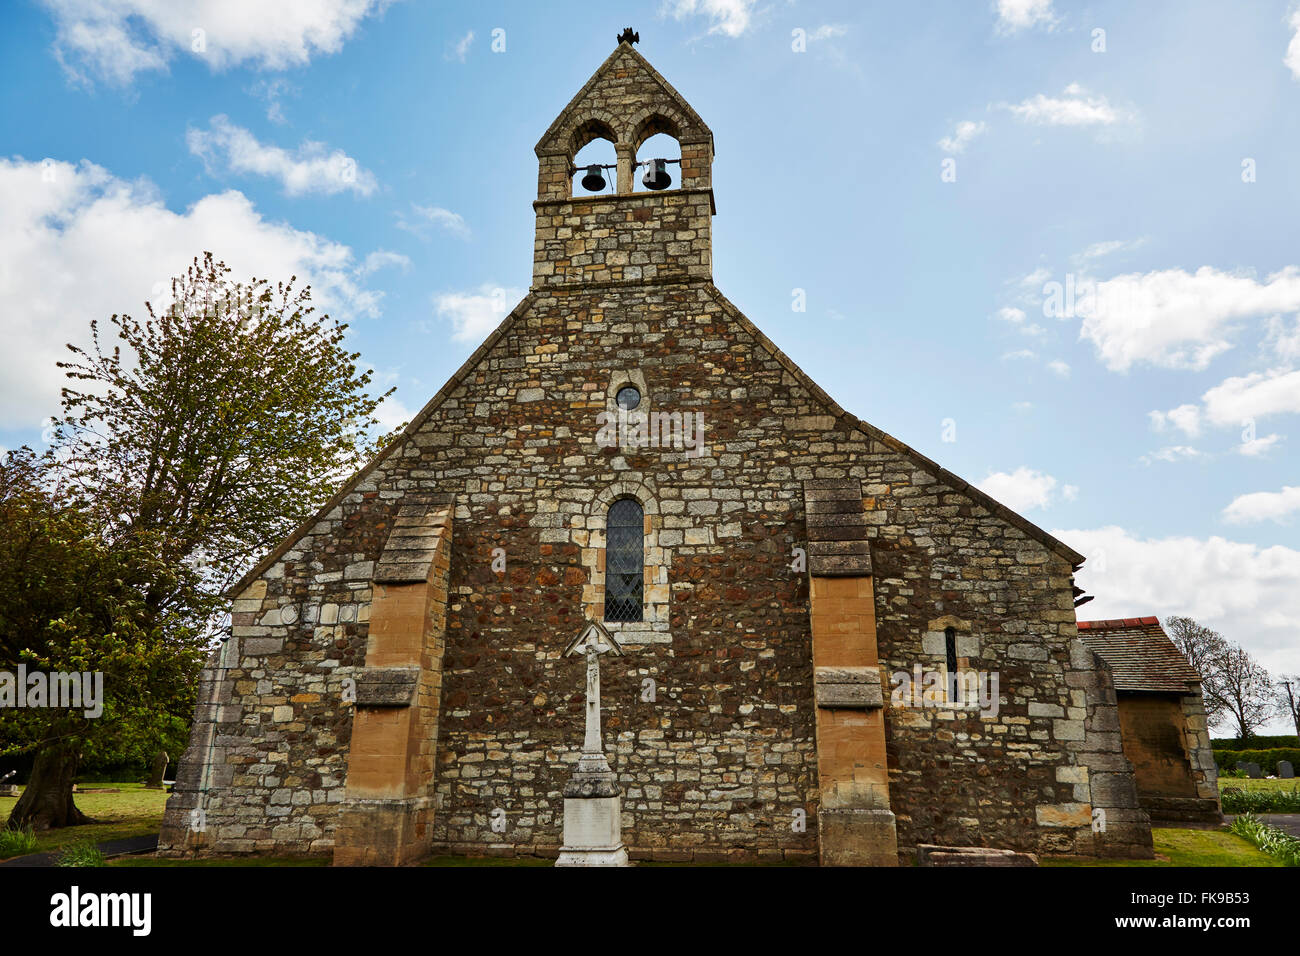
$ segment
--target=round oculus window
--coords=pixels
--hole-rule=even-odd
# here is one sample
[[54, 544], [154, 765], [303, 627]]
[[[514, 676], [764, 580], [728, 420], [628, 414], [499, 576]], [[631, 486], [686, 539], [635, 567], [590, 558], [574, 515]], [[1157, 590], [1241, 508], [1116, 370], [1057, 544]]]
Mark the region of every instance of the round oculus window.
[[617, 391], [616, 396], [616, 402], [619, 408], [630, 411], [638, 407], [641, 401], [641, 394], [638, 389], [632, 386], [624, 386]]

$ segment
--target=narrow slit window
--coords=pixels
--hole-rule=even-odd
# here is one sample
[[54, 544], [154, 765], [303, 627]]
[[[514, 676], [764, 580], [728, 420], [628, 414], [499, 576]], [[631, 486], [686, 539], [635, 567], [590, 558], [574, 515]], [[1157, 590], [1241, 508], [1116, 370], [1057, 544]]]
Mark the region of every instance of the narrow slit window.
[[947, 699], [951, 702], [963, 701], [963, 697], [958, 679], [958, 663], [956, 647], [956, 629], [950, 626], [945, 629], [945, 645], [947, 670], [945, 686]]
[[614, 501], [608, 512], [606, 536], [605, 601], [605, 620], [611, 622], [638, 622], [642, 620], [644, 561], [644, 514], [640, 503], [630, 497]]

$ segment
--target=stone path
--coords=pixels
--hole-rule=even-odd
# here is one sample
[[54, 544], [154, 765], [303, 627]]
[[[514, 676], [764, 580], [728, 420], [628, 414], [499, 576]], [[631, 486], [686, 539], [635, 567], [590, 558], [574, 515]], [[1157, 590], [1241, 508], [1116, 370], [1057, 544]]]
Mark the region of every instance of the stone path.
[[[97, 844], [98, 849], [107, 857], [146, 852], [151, 852], [157, 849], [158, 835], [127, 838], [109, 841]], [[57, 860], [60, 851], [50, 851], [22, 856], [0, 862], [0, 867], [48, 867], [57, 865]]]

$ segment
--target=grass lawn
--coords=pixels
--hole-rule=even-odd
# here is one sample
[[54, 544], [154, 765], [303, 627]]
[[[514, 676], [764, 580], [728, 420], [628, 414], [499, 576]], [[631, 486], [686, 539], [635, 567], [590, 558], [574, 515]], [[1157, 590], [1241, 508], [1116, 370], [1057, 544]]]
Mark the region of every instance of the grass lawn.
[[[123, 838], [156, 834], [160, 831], [167, 794], [165, 789], [147, 790], [142, 783], [97, 783], [84, 785], [92, 789], [120, 789], [120, 793], [77, 793], [74, 803], [97, 823], [36, 833], [37, 845], [33, 852], [49, 852], [81, 839], [89, 839], [97, 843]], [[0, 798], [0, 827], [7, 819], [18, 798]]]
[[1284, 779], [1280, 778], [1272, 779], [1229, 778], [1219, 777], [1218, 782], [1220, 791], [1227, 788], [1239, 788], [1243, 790], [1277, 790], [1288, 791], [1300, 787], [1300, 778]]
[[1167, 828], [1154, 828], [1152, 832], [1156, 860], [1122, 860], [1082, 861], [1065, 858], [1049, 858], [1042, 861], [1043, 866], [1159, 867], [1281, 867], [1281, 862], [1257, 849], [1244, 839], [1226, 831]]

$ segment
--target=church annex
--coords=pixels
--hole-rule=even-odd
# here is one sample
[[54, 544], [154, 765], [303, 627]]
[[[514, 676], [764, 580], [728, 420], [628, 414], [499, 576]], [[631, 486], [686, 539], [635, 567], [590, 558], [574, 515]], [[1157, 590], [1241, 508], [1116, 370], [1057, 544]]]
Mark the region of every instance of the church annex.
[[[532, 288], [394, 443], [232, 590], [232, 636], [204, 670], [195, 725], [166, 813], [162, 854], [332, 854], [335, 864], [397, 864], [436, 854], [557, 855], [561, 840], [562, 790], [578, 759], [583, 731], [582, 666], [561, 654], [589, 620], [601, 621], [624, 649], [601, 674], [605, 750], [622, 792], [622, 835], [632, 859], [897, 865], [925, 844], [1064, 854], [1151, 856], [1150, 826], [1123, 745], [1111, 669], [1078, 637], [1072, 576], [1084, 557], [903, 443], [839, 407], [712, 284], [713, 136], [703, 120], [625, 38], [541, 137]], [[669, 133], [682, 147], [670, 188], [634, 193], [641, 144], [654, 133]], [[572, 160], [594, 138], [615, 144], [614, 192], [574, 197]]]

